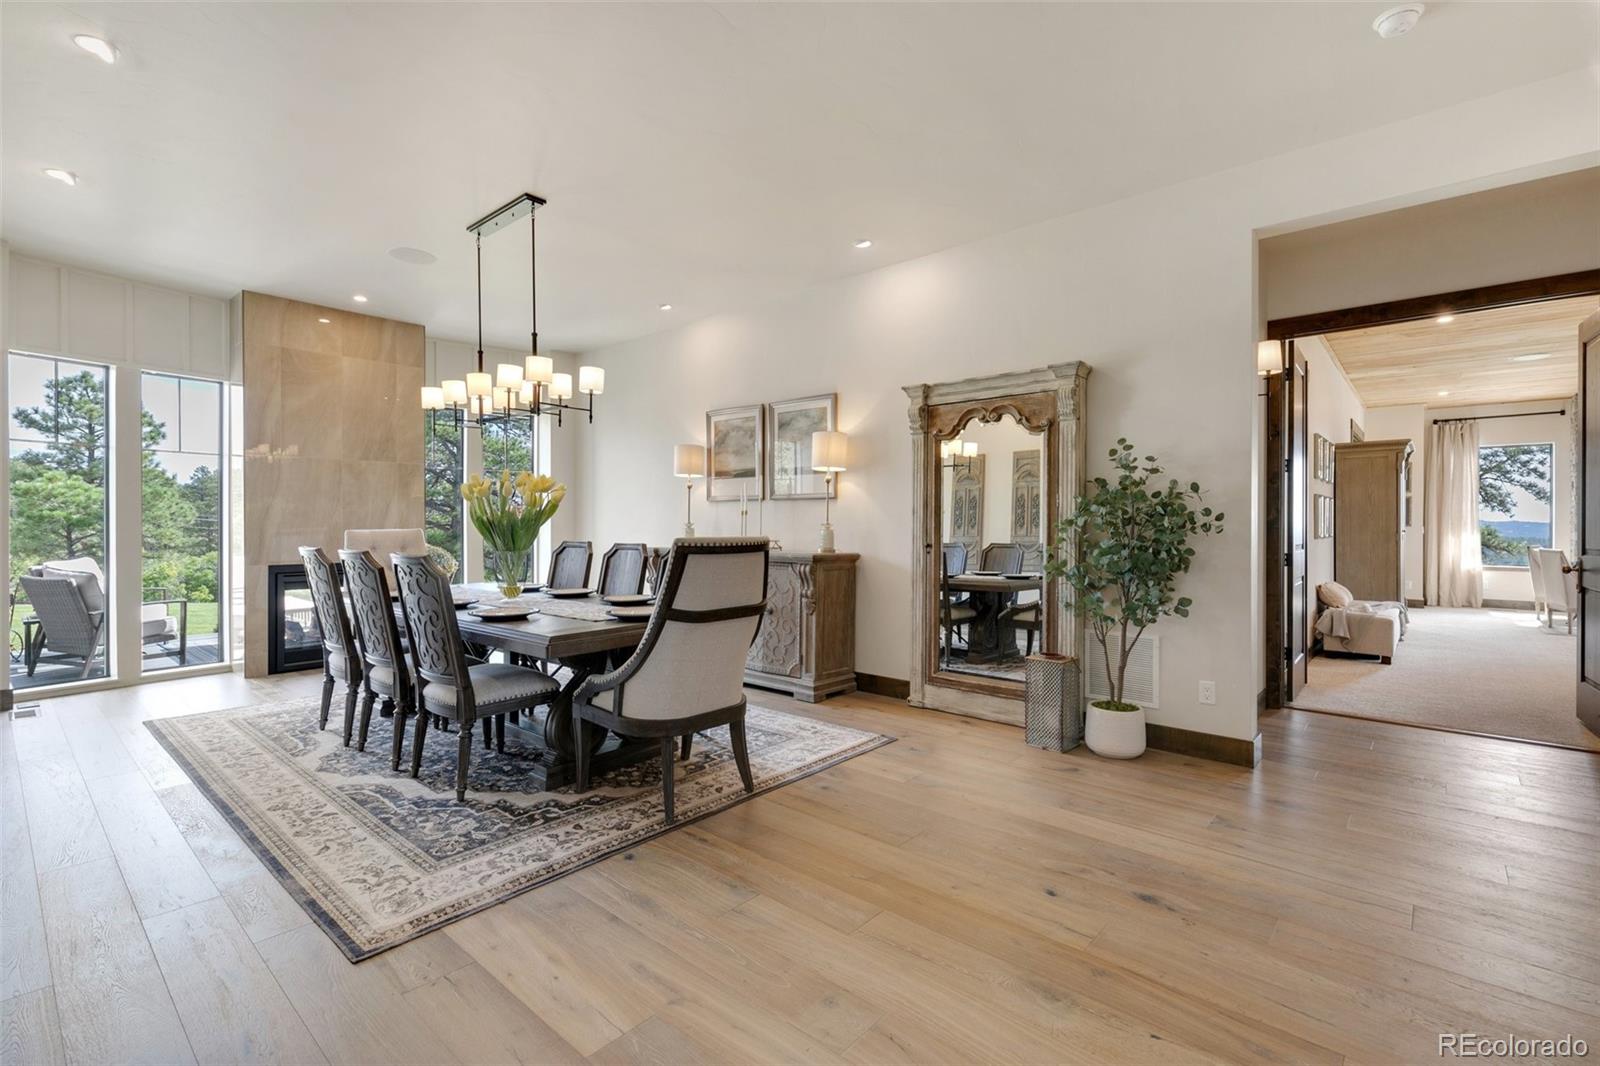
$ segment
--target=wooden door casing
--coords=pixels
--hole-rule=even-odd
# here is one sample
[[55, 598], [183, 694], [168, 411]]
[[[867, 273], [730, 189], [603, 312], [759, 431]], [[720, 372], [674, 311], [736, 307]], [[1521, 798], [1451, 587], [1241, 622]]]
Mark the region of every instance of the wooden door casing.
[[1579, 600], [1576, 613], [1578, 652], [1576, 705], [1578, 719], [1592, 732], [1600, 736], [1600, 312], [1587, 318], [1580, 327], [1579, 445], [1578, 449], [1580, 501], [1578, 510]]

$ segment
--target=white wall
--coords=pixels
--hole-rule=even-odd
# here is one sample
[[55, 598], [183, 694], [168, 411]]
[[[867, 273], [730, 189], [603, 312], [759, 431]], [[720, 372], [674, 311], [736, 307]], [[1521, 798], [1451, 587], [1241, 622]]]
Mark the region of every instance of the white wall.
[[1582, 170], [1265, 239], [1260, 246], [1266, 316], [1271, 319], [1598, 268], [1600, 260], [1600, 167]]
[[[853, 467], [842, 477], [835, 521], [841, 548], [860, 552], [857, 669], [900, 678], [908, 673], [911, 540], [909, 442], [903, 386], [1080, 358], [1095, 368], [1088, 385], [1087, 426], [1092, 474], [1119, 434], [1163, 458], [1175, 476], [1199, 481], [1231, 519], [1228, 534], [1205, 543], [1183, 590], [1197, 601], [1191, 618], [1163, 625], [1162, 691], [1171, 693], [1153, 721], [1240, 738], [1253, 737], [1262, 664], [1261, 551], [1256, 522], [1261, 412], [1253, 369], [1254, 343], [1265, 320], [1257, 292], [1255, 231], [1338, 212], [1391, 207], [1456, 192], [1473, 183], [1514, 180], [1600, 162], [1600, 110], [1591, 69], [815, 288], [769, 306], [711, 317], [586, 356], [609, 370], [605, 425], [585, 437], [579, 497], [586, 532], [596, 539], [662, 539], [676, 532], [682, 488], [668, 473], [672, 443], [702, 439], [707, 408], [838, 391], [841, 427], [853, 435]], [[791, 546], [810, 546], [821, 507], [806, 501], [766, 505], [767, 527]], [[737, 505], [709, 505], [699, 500], [695, 520], [704, 533], [736, 530]], [[1216, 706], [1198, 705], [1195, 688], [1201, 679], [1217, 681]]]
[[1364, 426], [1367, 440], [1411, 440], [1414, 446], [1412, 472], [1413, 476], [1411, 522], [1406, 531], [1404, 570], [1405, 594], [1408, 601], [1422, 602], [1425, 594], [1424, 569], [1426, 502], [1426, 462], [1428, 414], [1425, 405], [1406, 405], [1402, 406], [1367, 408]]
[[[1350, 441], [1350, 421], [1365, 425], [1365, 408], [1336, 357], [1321, 336], [1298, 338], [1294, 346], [1305, 355], [1307, 363], [1308, 468], [1314, 474], [1314, 435], [1319, 434], [1336, 444]], [[1314, 593], [1318, 585], [1334, 579], [1334, 538], [1317, 539], [1313, 534], [1308, 541], [1307, 554], [1308, 588]], [[1333, 495], [1333, 485], [1311, 477], [1307, 508], [1307, 522], [1314, 523], [1314, 510], [1311, 498], [1318, 494]]]

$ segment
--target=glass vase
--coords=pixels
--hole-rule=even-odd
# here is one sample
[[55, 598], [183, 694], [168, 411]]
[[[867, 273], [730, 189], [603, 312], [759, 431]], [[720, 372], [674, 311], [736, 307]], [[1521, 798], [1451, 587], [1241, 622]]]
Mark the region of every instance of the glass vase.
[[492, 550], [488, 553], [491, 572], [502, 596], [509, 600], [520, 595], [530, 567], [531, 554], [530, 550]]

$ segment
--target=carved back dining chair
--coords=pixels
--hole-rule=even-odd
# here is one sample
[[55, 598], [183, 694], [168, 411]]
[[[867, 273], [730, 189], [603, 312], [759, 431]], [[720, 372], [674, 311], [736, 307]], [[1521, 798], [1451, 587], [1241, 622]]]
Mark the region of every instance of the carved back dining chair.
[[333, 562], [319, 547], [301, 546], [298, 550], [303, 561], [323, 648], [324, 678], [319, 717], [319, 728], [326, 727], [336, 680], [346, 684], [343, 744], [347, 747], [351, 745], [359, 687], [362, 676], [361, 660], [341, 590], [339, 574]]
[[1021, 572], [1024, 558], [1024, 549], [1016, 543], [999, 542], [987, 545], [982, 549], [980, 569], [988, 571], [995, 571], [1001, 574], [1017, 574]]
[[643, 593], [645, 577], [647, 546], [642, 543], [615, 543], [602, 556], [597, 589], [601, 595], [634, 595]]
[[543, 672], [507, 663], [467, 663], [447, 576], [424, 555], [392, 555], [417, 689], [418, 709], [413, 742], [411, 777], [418, 777], [430, 717], [436, 715], [459, 723], [455, 794], [464, 803], [475, 721], [494, 722], [497, 748], [504, 751], [504, 716], [553, 702], [561, 690], [557, 682]]
[[660, 739], [664, 815], [668, 825], [675, 821], [674, 784], [676, 737], [683, 737], [682, 757], [688, 759], [693, 733], [722, 725], [729, 727], [730, 744], [745, 792], [754, 792], [745, 734], [746, 699], [743, 692], [745, 658], [758, 632], [765, 609], [768, 566], [768, 539], [746, 538], [675, 540], [655, 606], [637, 650], [615, 670], [585, 679], [574, 692], [573, 711], [577, 733], [577, 792], [589, 790], [590, 730], [597, 725], [627, 737]]
[[967, 545], [957, 542], [942, 543], [943, 563], [946, 574], [957, 575], [964, 573], [967, 568]]
[[[952, 659], [955, 647], [955, 637], [961, 626], [970, 626], [976, 617], [976, 609], [971, 605], [970, 597], [952, 590], [949, 583], [951, 577], [964, 571], [954, 566], [957, 560], [964, 562], [965, 554], [964, 545], [946, 545], [941, 561], [940, 610], [940, 623], [944, 633], [944, 639], [941, 660], [947, 662]], [[953, 547], [960, 550], [955, 555], [948, 550]]]
[[591, 566], [592, 544], [588, 541], [564, 541], [552, 553], [548, 574], [547, 587], [553, 589], [583, 588], [588, 585]]
[[394, 711], [391, 768], [398, 771], [402, 750], [404, 727], [407, 716], [415, 711], [414, 688], [391, 597], [387, 573], [370, 551], [342, 549], [339, 553], [353, 611], [357, 644], [363, 667], [363, 688], [356, 750], [364, 751], [374, 702], [381, 697], [384, 711]]
[[659, 593], [664, 578], [667, 558], [670, 553], [670, 547], [664, 546], [652, 546], [647, 549], [646, 568], [647, 585], [652, 595]]

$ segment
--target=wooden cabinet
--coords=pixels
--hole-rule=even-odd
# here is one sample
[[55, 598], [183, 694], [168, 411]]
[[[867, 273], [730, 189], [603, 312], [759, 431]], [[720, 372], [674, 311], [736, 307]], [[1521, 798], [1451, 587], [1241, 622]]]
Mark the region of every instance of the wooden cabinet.
[[745, 672], [746, 684], [785, 691], [801, 701], [816, 702], [830, 695], [855, 691], [855, 602], [857, 553], [771, 553], [769, 560], [767, 607], [760, 631], [748, 654]]
[[1349, 588], [1357, 599], [1405, 602], [1405, 578], [1404, 569], [1408, 480], [1413, 446], [1410, 440], [1379, 440], [1335, 445], [1335, 580]]

